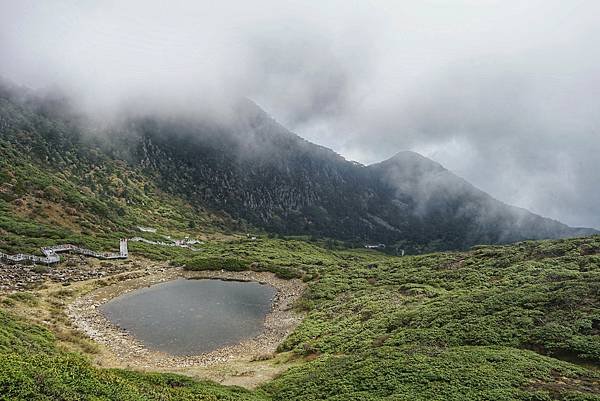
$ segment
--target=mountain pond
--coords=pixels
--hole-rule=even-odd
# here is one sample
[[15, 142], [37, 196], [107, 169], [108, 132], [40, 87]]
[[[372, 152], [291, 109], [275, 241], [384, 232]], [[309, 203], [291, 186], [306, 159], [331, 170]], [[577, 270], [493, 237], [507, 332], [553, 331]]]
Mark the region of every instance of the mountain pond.
[[273, 298], [276, 292], [275, 288], [258, 282], [230, 281], [215, 279], [179, 279], [154, 285], [119, 296], [100, 306], [101, 311], [111, 323], [127, 332], [150, 349], [164, 352], [173, 355], [198, 355], [257, 336], [262, 332], [266, 315], [271, 311]]

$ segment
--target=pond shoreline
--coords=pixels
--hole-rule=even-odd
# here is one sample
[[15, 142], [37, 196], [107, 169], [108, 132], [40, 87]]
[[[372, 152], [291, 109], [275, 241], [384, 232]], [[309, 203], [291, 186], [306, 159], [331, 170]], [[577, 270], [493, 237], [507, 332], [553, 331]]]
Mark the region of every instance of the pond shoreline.
[[[249, 361], [274, 353], [281, 342], [292, 332], [302, 319], [302, 315], [292, 310], [292, 305], [301, 295], [306, 286], [300, 279], [288, 280], [277, 278], [273, 273], [248, 271], [237, 272], [219, 271], [186, 271], [180, 268], [171, 268], [157, 273], [127, 280], [94, 290], [78, 298], [66, 308], [66, 312], [74, 326], [107, 349], [116, 365], [142, 369], [158, 370], [194, 367], [205, 367], [231, 361]], [[138, 289], [173, 280], [178, 278], [199, 279], [215, 279], [247, 282], [251, 281], [270, 285], [276, 289], [271, 310], [266, 316], [263, 331], [258, 336], [202, 354], [189, 356], [177, 356], [150, 349], [125, 331], [115, 326], [104, 316], [99, 307], [112, 299]]]

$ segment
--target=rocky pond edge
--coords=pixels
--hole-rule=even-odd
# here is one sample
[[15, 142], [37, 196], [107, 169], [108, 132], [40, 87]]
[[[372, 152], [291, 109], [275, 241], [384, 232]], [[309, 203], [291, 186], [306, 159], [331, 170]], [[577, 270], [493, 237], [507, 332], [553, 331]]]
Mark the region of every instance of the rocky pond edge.
[[[171, 268], [157, 273], [127, 280], [96, 289], [76, 299], [65, 310], [74, 326], [96, 342], [103, 345], [121, 365], [143, 369], [154, 369], [158, 370], [193, 367], [205, 367], [235, 360], [243, 360], [248, 361], [274, 353], [279, 345], [297, 326], [301, 321], [303, 316], [292, 309], [294, 302], [301, 297], [306, 285], [299, 279], [287, 280], [281, 279], [268, 272], [244, 271], [240, 272], [218, 271], [186, 271], [180, 268]], [[245, 339], [240, 342], [222, 347], [207, 353], [188, 356], [173, 355], [148, 348], [126, 331], [112, 324], [100, 310], [100, 306], [117, 297], [142, 288], [173, 280], [178, 278], [201, 279], [214, 279], [244, 281], [253, 281], [270, 285], [276, 289], [271, 310], [266, 316], [262, 332], [256, 337]]]

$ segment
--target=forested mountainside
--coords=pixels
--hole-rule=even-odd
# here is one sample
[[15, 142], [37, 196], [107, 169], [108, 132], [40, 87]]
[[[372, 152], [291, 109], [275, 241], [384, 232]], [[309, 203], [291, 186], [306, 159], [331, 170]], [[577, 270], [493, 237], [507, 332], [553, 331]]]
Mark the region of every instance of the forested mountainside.
[[[382, 163], [366, 166], [347, 161], [329, 149], [313, 144], [288, 131], [250, 101], [242, 101], [232, 108], [229, 119], [151, 116], [124, 117], [99, 129], [70, 110], [64, 101], [41, 99], [22, 89], [4, 87], [0, 92], [0, 136], [3, 167], [0, 182], [4, 209], [63, 227], [85, 230], [113, 231], [144, 223], [171, 225], [181, 228], [203, 226], [238, 231], [251, 226], [275, 233], [335, 238], [359, 245], [369, 242], [380, 243], [414, 252], [445, 249], [463, 249], [478, 243], [505, 243], [524, 239], [555, 238], [590, 234], [593, 230], [571, 228], [565, 225], [501, 203], [457, 177], [434, 162], [411, 152], [403, 152]], [[48, 202], [49, 210], [39, 214], [40, 202]], [[64, 217], [55, 217], [52, 208], [60, 210]]]
[[432, 161], [412, 152], [402, 152], [384, 162], [366, 167], [346, 160], [329, 149], [313, 144], [288, 131], [255, 105], [247, 101], [236, 108], [236, 119], [226, 124], [211, 125], [184, 121], [147, 119], [131, 122], [124, 136], [122, 131], [114, 131], [114, 137], [128, 140], [124, 148], [131, 151], [129, 162], [158, 178], [160, 187], [172, 193], [182, 194], [188, 201], [226, 212], [232, 216], [268, 230], [285, 234], [305, 234], [321, 237], [329, 237], [358, 243], [373, 242], [414, 250], [461, 249], [480, 243], [503, 243], [526, 239], [555, 238], [590, 234], [593, 230], [570, 228], [563, 224], [499, 202]]
[[[78, 125], [61, 111], [52, 110], [52, 103], [29, 98], [21, 92], [4, 88], [0, 93], [0, 246], [3, 252], [12, 253], [26, 252], [37, 253], [40, 246], [53, 245], [57, 242], [83, 244], [103, 250], [115, 244], [115, 239], [127, 236], [139, 225], [161, 228], [174, 234], [219, 235], [244, 229], [223, 213], [214, 213], [190, 204], [179, 197], [165, 192], [156, 186], [152, 178], [123, 161], [110, 156], [106, 151], [104, 141], [93, 136], [85, 135]], [[48, 117], [60, 112], [61, 118]]]

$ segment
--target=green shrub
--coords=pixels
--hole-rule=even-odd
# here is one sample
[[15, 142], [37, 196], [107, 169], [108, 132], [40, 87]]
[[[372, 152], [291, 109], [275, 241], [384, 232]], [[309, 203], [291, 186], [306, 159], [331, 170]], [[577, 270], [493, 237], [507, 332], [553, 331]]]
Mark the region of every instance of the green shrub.
[[15, 292], [17, 293], [10, 294], [8, 297], [18, 302], [31, 306], [37, 306], [39, 303], [39, 299], [33, 294], [29, 292]]
[[33, 272], [40, 274], [45, 274], [50, 272], [50, 271], [49, 267], [42, 265], [35, 265], [32, 269]]
[[300, 278], [302, 277], [302, 273], [294, 269], [282, 267], [272, 265], [265, 268], [265, 271], [268, 271], [275, 274], [278, 278], [286, 279], [287, 280], [291, 279]]
[[249, 263], [241, 259], [231, 258], [205, 257], [197, 257], [185, 260], [184, 267], [187, 270], [216, 270], [239, 271], [247, 270]]

